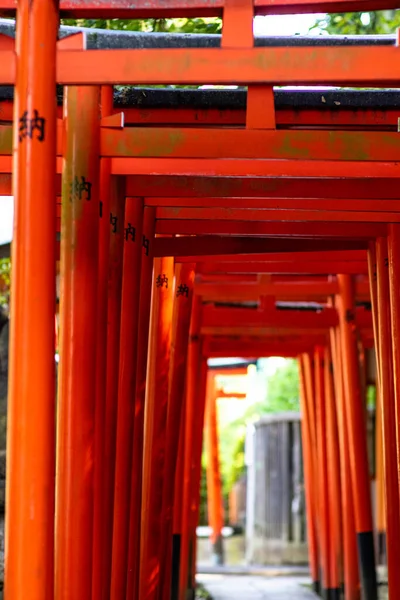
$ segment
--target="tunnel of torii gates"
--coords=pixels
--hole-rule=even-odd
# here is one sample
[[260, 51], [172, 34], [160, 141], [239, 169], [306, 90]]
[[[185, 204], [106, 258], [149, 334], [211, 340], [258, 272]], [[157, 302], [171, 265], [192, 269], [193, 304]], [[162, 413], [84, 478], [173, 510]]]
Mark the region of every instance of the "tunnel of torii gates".
[[[252, 39], [253, 15], [397, 8], [393, 0], [85, 0], [0, 0], [0, 16], [17, 16], [16, 38], [3, 34], [0, 39], [0, 85], [5, 87], [0, 105], [0, 194], [15, 197], [8, 413], [5, 578], [5, 600], [165, 600], [193, 594], [203, 420], [206, 395], [209, 357], [297, 356], [300, 367], [307, 522], [312, 580], [327, 598], [337, 598], [343, 584], [345, 599], [377, 600], [375, 540], [367, 459], [363, 352], [374, 345], [377, 362], [378, 533], [386, 535], [390, 600], [400, 598], [400, 524], [398, 458], [400, 426], [400, 201], [398, 180], [400, 172], [399, 110], [400, 52], [395, 38]], [[59, 17], [132, 18], [223, 15], [223, 36], [95, 36], [86, 50], [84, 32], [58, 37]], [[59, 369], [57, 394], [55, 382], [56, 261], [60, 261]], [[142, 89], [168, 85], [237, 85], [237, 91]], [[341, 90], [276, 90], [272, 86], [338, 86]], [[56, 83], [64, 103], [56, 105]]]

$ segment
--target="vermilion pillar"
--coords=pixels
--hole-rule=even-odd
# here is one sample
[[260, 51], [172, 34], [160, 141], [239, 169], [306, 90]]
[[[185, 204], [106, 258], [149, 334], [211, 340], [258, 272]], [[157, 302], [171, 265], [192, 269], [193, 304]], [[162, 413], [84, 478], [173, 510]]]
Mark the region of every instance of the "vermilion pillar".
[[206, 357], [201, 356], [200, 363], [199, 385], [197, 387], [197, 422], [195, 432], [193, 447], [192, 472], [193, 474], [191, 486], [190, 516], [189, 525], [190, 529], [189, 552], [189, 580], [192, 589], [195, 589], [196, 583], [195, 579], [196, 569], [197, 543], [197, 527], [199, 520], [200, 494], [200, 484], [201, 480], [202, 464], [201, 460], [203, 447], [203, 437], [205, 413], [208, 366]]
[[[184, 400], [188, 345], [192, 303], [193, 299], [194, 265], [190, 263], [176, 264], [175, 271], [175, 283], [169, 379], [169, 391], [167, 421], [166, 448], [164, 475], [163, 508], [163, 524], [161, 538], [161, 556], [165, 557], [161, 566], [161, 582], [163, 598], [169, 599], [170, 595], [171, 570], [171, 555], [173, 546], [173, 538], [172, 534], [174, 499], [175, 479]], [[179, 548], [179, 544], [175, 538], [175, 548]], [[176, 562], [174, 556], [172, 562]], [[178, 558], [176, 564], [180, 563]]]
[[310, 416], [308, 408], [309, 403], [307, 398], [307, 394], [305, 382], [304, 363], [303, 356], [298, 359], [299, 372], [300, 392], [300, 403], [302, 415], [301, 421], [302, 443], [304, 466], [305, 491], [306, 503], [307, 525], [307, 535], [309, 558], [310, 568], [314, 591], [319, 593], [319, 573], [318, 550], [316, 528], [317, 524], [316, 503], [313, 494], [313, 482], [316, 477], [313, 467], [313, 450], [311, 440]]
[[148, 347], [153, 265], [153, 249], [155, 222], [155, 208], [145, 206], [143, 220], [141, 271], [139, 307], [139, 321], [137, 355], [134, 421], [133, 450], [131, 476], [131, 488], [129, 534], [128, 566], [127, 579], [127, 598], [138, 598], [140, 559], [141, 533], [142, 476], [143, 472], [143, 443], [145, 402], [146, 392]]
[[[94, 504], [93, 527], [93, 564], [92, 587], [92, 600], [97, 600], [102, 598], [103, 583], [106, 572], [104, 568], [104, 546], [106, 525], [104, 511], [105, 489], [104, 466], [104, 443], [106, 388], [107, 333], [108, 309], [108, 276], [110, 233], [110, 225], [109, 221], [110, 205], [111, 159], [102, 157], [100, 162], [99, 249], [98, 282], [97, 317], [96, 372], [95, 407], [95, 442], [94, 475]], [[101, 89], [101, 116], [107, 116], [111, 114], [113, 106], [113, 89], [111, 85]]]
[[111, 591], [111, 600], [125, 599], [126, 594], [129, 535], [129, 512], [131, 492], [131, 478], [135, 405], [135, 394], [139, 320], [139, 309], [142, 245], [143, 215], [143, 198], [127, 198], [125, 210], [122, 298], [121, 303], [121, 322], [120, 341], [117, 426], [115, 478], [114, 495], [114, 514]]
[[205, 441], [207, 457], [207, 491], [209, 522], [211, 529], [212, 559], [217, 564], [223, 564], [224, 559], [222, 533], [223, 523], [224, 525], [222, 490], [220, 471], [219, 456], [216, 397], [215, 380], [208, 390], [206, 402], [205, 425]]
[[322, 584], [323, 595], [329, 598], [331, 585], [330, 568], [330, 542], [328, 487], [327, 439], [326, 399], [324, 381], [324, 349], [321, 347], [317, 347], [314, 354], [315, 376], [315, 394], [316, 416], [317, 442], [317, 468], [316, 472], [318, 477], [318, 507], [320, 552], [321, 556]]
[[140, 581], [140, 599], [156, 599], [159, 588], [161, 554], [160, 547], [164, 470], [166, 430], [169, 384], [169, 375], [174, 283], [174, 258], [155, 258], [154, 265], [151, 321], [150, 328], [148, 379], [145, 414], [144, 457], [143, 495], [142, 508], [142, 535]]
[[201, 352], [200, 330], [201, 324], [202, 305], [200, 296], [195, 296], [193, 303], [189, 338], [186, 389], [186, 415], [184, 431], [183, 466], [182, 536], [181, 545], [180, 578], [180, 599], [185, 600], [187, 587], [193, 594], [190, 568], [190, 561], [193, 551], [191, 547], [192, 535], [191, 516], [193, 497], [194, 474], [196, 466], [193, 461], [199, 460], [201, 464], [201, 456], [198, 456], [197, 447], [197, 430], [200, 429], [200, 436], [203, 427], [204, 411], [199, 408], [204, 402], [199, 395]]
[[172, 540], [172, 557], [171, 580], [171, 600], [179, 600], [179, 589], [181, 573], [182, 555], [183, 521], [183, 497], [185, 492], [184, 467], [185, 441], [187, 394], [185, 388], [181, 416], [181, 424], [179, 434], [179, 443], [175, 473], [174, 480], [175, 479], [173, 509]]
[[92, 591], [92, 559], [95, 409], [97, 322], [99, 211], [99, 155], [99, 114], [100, 92], [98, 87], [65, 88], [65, 151], [63, 173], [61, 239], [61, 264], [60, 359], [58, 409], [57, 463], [56, 549], [55, 600], [90, 600]]
[[[388, 250], [389, 272], [391, 310], [391, 325], [393, 361], [394, 388], [395, 394], [395, 420], [397, 427], [397, 435], [400, 436], [400, 425], [399, 421], [400, 415], [400, 348], [399, 343], [400, 321], [400, 308], [398, 294], [398, 289], [396, 289], [400, 279], [400, 228], [395, 224], [388, 225]], [[400, 456], [400, 448], [398, 447], [398, 456]], [[397, 437], [398, 445], [400, 442], [399, 437]]]
[[56, 113], [55, 83], [56, 79], [56, 43], [58, 28], [58, 2], [19, 0], [17, 10], [16, 55], [16, 81], [14, 101], [14, 166], [13, 189], [15, 206], [12, 251], [12, 274], [9, 368], [7, 458], [7, 495], [5, 555], [5, 593], [9, 600], [49, 600], [53, 598], [54, 535], [55, 389], [55, 339], [54, 335], [56, 262], [55, 255], [56, 206], [55, 199]]
[[369, 469], [367, 452], [365, 402], [361, 395], [360, 389], [360, 375], [358, 362], [357, 341], [357, 330], [355, 320], [354, 289], [351, 275], [338, 275], [340, 291], [339, 313], [343, 359], [343, 375], [345, 394], [346, 422], [349, 444], [349, 453], [358, 547], [361, 584], [364, 600], [377, 600], [377, 588], [375, 562]]
[[343, 535], [343, 576], [345, 600], [360, 600], [360, 589], [358, 570], [358, 557], [355, 525], [353, 496], [352, 492], [350, 467], [348, 459], [348, 443], [345, 408], [344, 385], [342, 371], [342, 352], [340, 330], [337, 328], [330, 331], [332, 359], [333, 357], [335, 392], [337, 411], [337, 420], [340, 460], [340, 480]]
[[368, 251], [368, 268], [371, 300], [376, 362], [376, 374], [377, 378], [376, 391], [375, 424], [375, 440], [376, 472], [375, 476], [376, 484], [376, 523], [378, 535], [378, 565], [382, 556], [385, 552], [386, 542], [386, 525], [384, 489], [385, 485], [384, 478], [383, 443], [382, 420], [382, 407], [381, 388], [380, 384], [381, 362], [379, 351], [379, 334], [378, 311], [377, 286], [376, 243], [371, 242]]
[[122, 280], [123, 264], [124, 234], [125, 194], [124, 179], [113, 176], [111, 180], [110, 191], [110, 213], [103, 218], [108, 218], [110, 227], [110, 246], [108, 272], [108, 304], [106, 382], [105, 424], [104, 433], [104, 459], [103, 463], [104, 475], [104, 507], [105, 533], [103, 551], [103, 588], [101, 592], [103, 600], [108, 600], [110, 596], [111, 583], [113, 531], [116, 440], [118, 398], [119, 364], [121, 313]]
[[[316, 408], [315, 381], [315, 372], [313, 356], [309, 352], [303, 355], [305, 393], [306, 392], [305, 398], [307, 402], [307, 410], [309, 417], [309, 430], [311, 449], [311, 462], [313, 473], [318, 474], [318, 458], [317, 435]], [[317, 579], [313, 581], [313, 589], [318, 595], [321, 591], [321, 529], [319, 521], [319, 483], [316, 475], [311, 481], [313, 510], [315, 517], [315, 526], [316, 541], [318, 552], [318, 568]]]
[[330, 552], [329, 556], [330, 582], [330, 598], [339, 600], [341, 592], [343, 555], [342, 534], [342, 517], [340, 471], [339, 448], [337, 423], [336, 402], [333, 380], [333, 366], [331, 354], [329, 346], [325, 347], [324, 362], [326, 417], [327, 458], [328, 490], [329, 520], [329, 536]]
[[[386, 534], [389, 594], [395, 595], [400, 587], [400, 571], [397, 564], [397, 558], [400, 553], [400, 523], [399, 504], [398, 447], [396, 437], [400, 432], [400, 424], [396, 422], [398, 416], [396, 391], [398, 396], [400, 391], [397, 377], [400, 373], [398, 359], [399, 361], [398, 338], [392, 337], [399, 334], [398, 290], [394, 288], [398, 280], [398, 243], [395, 229], [394, 236], [392, 231], [390, 245], [390, 284], [391, 291], [389, 300], [389, 270], [388, 247], [386, 238], [377, 238], [376, 246], [377, 282], [380, 368], [380, 378], [382, 426], [384, 457], [385, 481], [386, 516], [387, 529]], [[394, 372], [394, 361], [396, 361], [396, 367]], [[394, 319], [392, 324], [392, 314]]]

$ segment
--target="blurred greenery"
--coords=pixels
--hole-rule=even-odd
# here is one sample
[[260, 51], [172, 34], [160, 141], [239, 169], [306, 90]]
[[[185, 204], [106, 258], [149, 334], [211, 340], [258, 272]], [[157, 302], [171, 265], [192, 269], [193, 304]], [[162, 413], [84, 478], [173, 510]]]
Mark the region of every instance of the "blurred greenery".
[[265, 414], [300, 410], [299, 403], [299, 380], [297, 360], [287, 360], [283, 366], [278, 368], [273, 375], [268, 376], [260, 370], [257, 375], [257, 384], [265, 387], [265, 394], [262, 400], [255, 402], [249, 406], [241, 417], [230, 422], [220, 429], [220, 458], [224, 497], [228, 495], [233, 485], [245, 474], [245, 442], [247, 425], [258, 420]]
[[0, 305], [7, 313], [8, 311], [10, 295], [10, 286], [11, 266], [11, 262], [9, 258], [0, 259]]
[[179, 19], [156, 19], [134, 20], [108, 19], [63, 19], [61, 24], [65, 25], [124, 31], [152, 32], [165, 33], [190, 33], [209, 34], [220, 33], [222, 29], [222, 23], [221, 19], [215, 18], [194, 18], [190, 19], [184, 18]]
[[318, 30], [322, 30], [330, 34], [345, 35], [360, 35], [383, 34], [393, 34], [400, 25], [400, 10], [388, 10], [384, 11], [364, 12], [339, 13], [326, 15], [316, 21], [315, 25], [311, 28], [310, 33], [313, 33]]

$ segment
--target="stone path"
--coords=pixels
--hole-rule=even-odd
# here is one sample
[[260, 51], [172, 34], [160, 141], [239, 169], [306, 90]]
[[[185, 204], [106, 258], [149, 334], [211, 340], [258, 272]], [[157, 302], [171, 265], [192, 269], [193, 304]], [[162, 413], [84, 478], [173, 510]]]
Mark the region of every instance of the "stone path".
[[309, 578], [305, 577], [274, 577], [268, 578], [255, 576], [213, 575], [204, 575], [197, 575], [198, 581], [202, 583], [212, 596], [214, 600], [303, 600], [315, 600], [315, 595], [306, 587], [310, 582]]

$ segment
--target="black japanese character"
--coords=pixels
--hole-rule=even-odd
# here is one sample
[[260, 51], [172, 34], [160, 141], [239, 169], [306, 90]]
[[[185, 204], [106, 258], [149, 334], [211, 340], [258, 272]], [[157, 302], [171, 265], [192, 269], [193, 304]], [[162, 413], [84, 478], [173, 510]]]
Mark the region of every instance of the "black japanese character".
[[81, 176], [80, 181], [77, 175], [70, 185], [70, 200], [82, 200], [83, 194], [86, 193], [86, 200], [89, 201], [91, 200], [92, 183], [87, 181], [84, 176]]
[[181, 296], [185, 296], [188, 297], [189, 293], [189, 287], [185, 284], [180, 284], [177, 289], [176, 296], [177, 297]]
[[159, 274], [157, 278], [156, 279], [156, 284], [157, 288], [162, 287], [165, 285], [166, 289], [168, 289], [168, 277], [164, 274], [160, 275]]
[[349, 308], [346, 312], [345, 317], [346, 322], [349, 323], [354, 322], [355, 318], [354, 311], [350, 309]]
[[114, 214], [110, 213], [110, 223], [112, 227], [112, 232], [115, 233], [117, 232], [117, 229], [118, 217], [113, 215]]
[[143, 234], [143, 239], [142, 244], [145, 251], [146, 256], [150, 255], [149, 254], [149, 244], [150, 240], [144, 235]]
[[35, 130], [38, 132], [36, 138], [39, 141], [44, 141], [45, 137], [45, 119], [41, 117], [36, 109], [32, 112], [34, 116], [30, 119], [28, 111], [25, 111], [19, 120], [19, 141], [22, 142], [24, 138], [28, 137], [31, 139], [33, 138], [33, 134]]
[[128, 221], [128, 225], [125, 229], [125, 240], [128, 241], [130, 237], [131, 241], [135, 241], [136, 233], [136, 231], [134, 227]]
[[101, 219], [103, 216], [103, 203], [101, 200], [99, 203], [99, 215]]

